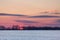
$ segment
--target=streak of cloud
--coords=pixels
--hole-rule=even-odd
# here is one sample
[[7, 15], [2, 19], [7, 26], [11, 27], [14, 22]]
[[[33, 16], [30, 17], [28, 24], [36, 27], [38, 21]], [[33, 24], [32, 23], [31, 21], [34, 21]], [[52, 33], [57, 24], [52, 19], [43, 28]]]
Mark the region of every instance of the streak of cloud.
[[56, 22], [59, 23], [60, 23], [60, 19], [57, 19]]
[[45, 14], [46, 16], [46, 14], [50, 15], [55, 14], [59, 14], [60, 16], [60, 12], [53, 12], [46, 11], [38, 13], [41, 14]]
[[0, 16], [26, 16], [28, 15], [16, 14], [10, 14], [4, 13], [0, 13]]
[[28, 23], [38, 23], [38, 22], [26, 20], [14, 20], [17, 22]]
[[60, 16], [53, 16], [45, 15], [41, 15], [39, 16], [32, 16], [29, 18], [60, 18]]

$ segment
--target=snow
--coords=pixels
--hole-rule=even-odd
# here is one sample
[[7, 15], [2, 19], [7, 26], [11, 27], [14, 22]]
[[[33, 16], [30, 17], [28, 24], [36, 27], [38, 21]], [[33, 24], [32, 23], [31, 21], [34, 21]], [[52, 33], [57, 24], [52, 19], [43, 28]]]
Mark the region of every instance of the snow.
[[60, 40], [60, 31], [58, 30], [20, 30], [22, 31], [18, 30], [0, 30], [0, 40]]

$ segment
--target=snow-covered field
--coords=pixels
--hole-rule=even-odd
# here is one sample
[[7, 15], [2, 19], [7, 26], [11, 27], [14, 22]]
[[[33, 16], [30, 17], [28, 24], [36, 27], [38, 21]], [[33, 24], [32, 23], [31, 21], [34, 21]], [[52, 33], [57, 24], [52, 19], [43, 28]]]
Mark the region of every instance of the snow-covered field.
[[0, 40], [60, 40], [60, 31], [58, 30], [53, 31], [55, 30], [28, 30], [30, 31], [26, 30], [20, 31], [14, 30], [16, 31], [10, 30], [11, 31], [5, 30], [0, 30]]

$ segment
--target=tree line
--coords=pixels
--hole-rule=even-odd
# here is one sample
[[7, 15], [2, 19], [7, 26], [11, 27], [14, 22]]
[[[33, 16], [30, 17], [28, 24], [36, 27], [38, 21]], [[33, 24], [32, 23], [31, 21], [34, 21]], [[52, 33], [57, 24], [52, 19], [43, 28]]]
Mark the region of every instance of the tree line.
[[60, 27], [51, 27], [45, 26], [43, 27], [39, 26], [41, 27], [31, 26], [25, 26], [21, 27], [18, 25], [14, 25], [11, 27], [0, 26], [0, 30], [60, 30]]

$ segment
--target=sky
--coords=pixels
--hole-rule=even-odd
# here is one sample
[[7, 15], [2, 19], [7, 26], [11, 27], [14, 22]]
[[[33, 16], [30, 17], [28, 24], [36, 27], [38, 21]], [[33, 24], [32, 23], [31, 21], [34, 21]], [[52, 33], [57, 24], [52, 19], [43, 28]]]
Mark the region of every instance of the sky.
[[36, 26], [60, 26], [60, 0], [0, 0], [0, 25], [10, 26], [13, 25], [18, 25], [23, 26], [24, 25], [28, 25], [33, 26], [31, 25]]
[[42, 12], [43, 11], [51, 11], [49, 12], [57, 10], [60, 12], [60, 0], [0, 0], [0, 12], [5, 13], [15, 14], [19, 14], [32, 15], [40, 15], [38, 13]]

